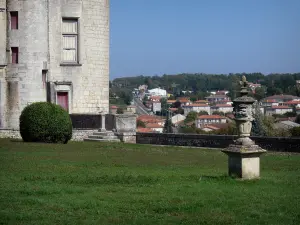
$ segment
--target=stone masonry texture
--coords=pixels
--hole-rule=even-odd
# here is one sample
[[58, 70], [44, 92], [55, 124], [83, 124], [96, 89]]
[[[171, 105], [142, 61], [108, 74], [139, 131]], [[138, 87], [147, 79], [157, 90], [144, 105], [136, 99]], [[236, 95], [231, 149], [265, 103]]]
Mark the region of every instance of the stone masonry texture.
[[[24, 107], [33, 102], [50, 100], [56, 104], [56, 91], [65, 91], [69, 93], [69, 113], [76, 114], [94, 114], [102, 111], [108, 114], [109, 96], [109, 0], [32, 0], [28, 1], [22, 0], [0, 0], [0, 115], [0, 128], [17, 129], [19, 125], [19, 116]], [[62, 18], [78, 19], [78, 64], [62, 65]], [[10, 11], [18, 11], [18, 29], [10, 30]], [[19, 47], [19, 64], [11, 64], [11, 47]], [[46, 72], [49, 85], [43, 85], [42, 71]]]

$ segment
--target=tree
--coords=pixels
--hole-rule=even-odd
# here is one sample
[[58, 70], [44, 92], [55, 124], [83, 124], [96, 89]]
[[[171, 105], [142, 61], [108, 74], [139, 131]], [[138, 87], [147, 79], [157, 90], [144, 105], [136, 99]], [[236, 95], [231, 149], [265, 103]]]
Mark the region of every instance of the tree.
[[300, 114], [296, 116], [295, 123], [296, 123], [300, 124]]
[[295, 137], [300, 137], [300, 127], [295, 127], [291, 129], [291, 135]]
[[181, 107], [181, 103], [179, 101], [175, 101], [177, 102], [173, 103], [172, 107], [175, 108], [180, 108]]
[[200, 111], [198, 114], [199, 116], [204, 115], [209, 115], [207, 111]]
[[172, 122], [170, 118], [169, 119], [169, 114], [167, 114], [167, 117], [164, 125], [163, 132], [164, 133], [173, 133], [172, 124]]
[[176, 114], [180, 114], [183, 115], [184, 113], [184, 109], [180, 107], [175, 111]]
[[186, 117], [185, 121], [184, 121], [186, 125], [188, 123], [196, 120], [198, 116], [198, 113], [194, 111], [191, 111], [191, 113], [190, 111]]
[[123, 114], [124, 113], [124, 109], [120, 107], [118, 107], [117, 110], [117, 114]]
[[224, 116], [225, 115], [224, 112], [220, 111], [215, 111], [211, 114], [213, 115], [217, 115]]
[[266, 136], [266, 129], [264, 125], [263, 117], [264, 117], [260, 109], [258, 104], [256, 104], [252, 107], [254, 107], [254, 120], [252, 122], [252, 126], [251, 135], [254, 136]]
[[295, 117], [296, 116], [296, 112], [287, 112], [283, 114], [285, 117]]
[[139, 120], [137, 120], [137, 127], [140, 127], [145, 128], [146, 126], [146, 125], [143, 121]]
[[262, 99], [266, 97], [266, 88], [264, 87], [258, 87], [255, 89], [254, 98], [257, 99], [259, 101]]

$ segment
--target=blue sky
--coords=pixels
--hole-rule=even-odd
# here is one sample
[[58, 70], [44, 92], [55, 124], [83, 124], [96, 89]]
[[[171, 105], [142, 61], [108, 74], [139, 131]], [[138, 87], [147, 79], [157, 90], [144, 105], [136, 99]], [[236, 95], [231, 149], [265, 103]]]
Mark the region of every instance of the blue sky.
[[286, 72], [300, 72], [300, 0], [110, 0], [110, 78], [129, 76], [175, 74], [187, 72], [196, 73], [216, 73], [259, 72], [266, 73], [277, 72], [281, 73]]

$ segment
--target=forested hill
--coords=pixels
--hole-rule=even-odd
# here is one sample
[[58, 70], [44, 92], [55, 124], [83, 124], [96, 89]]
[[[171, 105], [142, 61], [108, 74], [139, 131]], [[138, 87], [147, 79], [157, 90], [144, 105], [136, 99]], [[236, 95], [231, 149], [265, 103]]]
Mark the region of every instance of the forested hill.
[[252, 73], [248, 74], [244, 73], [234, 74], [200, 74], [180, 74], [174, 75], [152, 76], [142, 76], [118, 78], [114, 79], [111, 84], [114, 87], [130, 89], [136, 88], [142, 84], [147, 84], [149, 89], [159, 87], [163, 88], [172, 93], [176, 90], [176, 92], [185, 90], [193, 91], [193, 93], [204, 93], [208, 91], [225, 90], [223, 89], [229, 90], [233, 95], [238, 89], [238, 82], [241, 78], [242, 74], [246, 76], [249, 82], [262, 84], [263, 88], [260, 91], [266, 95], [282, 94], [282, 93], [294, 95], [300, 95], [299, 90], [296, 85], [296, 80], [300, 80], [300, 73], [288, 74], [274, 74], [264, 75], [261, 73]]

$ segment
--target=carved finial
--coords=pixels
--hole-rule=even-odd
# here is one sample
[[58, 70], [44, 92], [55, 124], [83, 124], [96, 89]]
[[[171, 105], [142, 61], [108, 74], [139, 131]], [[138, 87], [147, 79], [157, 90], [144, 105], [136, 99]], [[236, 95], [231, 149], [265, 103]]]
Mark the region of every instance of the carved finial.
[[246, 80], [246, 76], [244, 74], [242, 77], [242, 81], [244, 82], [248, 82]]
[[248, 83], [246, 79], [245, 75], [242, 76], [242, 81], [240, 81], [240, 85], [243, 87], [247, 87]]

